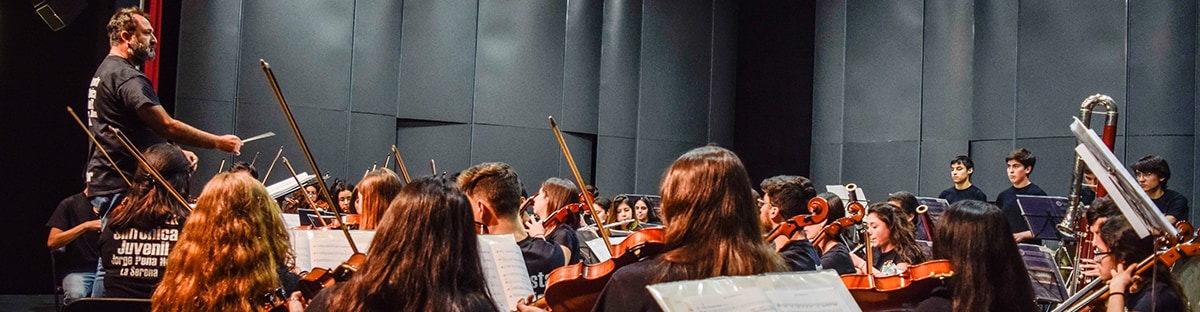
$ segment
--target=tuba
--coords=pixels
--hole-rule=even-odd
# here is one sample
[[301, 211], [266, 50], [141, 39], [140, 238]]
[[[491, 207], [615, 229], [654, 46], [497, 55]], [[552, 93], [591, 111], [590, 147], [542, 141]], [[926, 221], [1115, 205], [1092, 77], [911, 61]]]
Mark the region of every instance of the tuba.
[[[1075, 159], [1069, 198], [1069, 210], [1061, 223], [1056, 226], [1057, 230], [1066, 237], [1077, 237], [1075, 259], [1071, 276], [1067, 284], [1068, 291], [1073, 291], [1081, 285], [1087, 283], [1080, 271], [1080, 259], [1089, 257], [1092, 249], [1091, 239], [1088, 234], [1088, 220], [1083, 220], [1084, 207], [1081, 202], [1081, 194], [1085, 168], [1086, 164], [1077, 155]], [[1115, 144], [1118, 108], [1111, 97], [1099, 93], [1086, 98], [1081, 104], [1080, 111], [1080, 121], [1085, 125], [1090, 126], [1091, 115], [1098, 104], [1105, 108], [1105, 122], [1102, 139], [1106, 146], [1111, 150]], [[1096, 197], [1105, 196], [1103, 188], [1097, 188]]]

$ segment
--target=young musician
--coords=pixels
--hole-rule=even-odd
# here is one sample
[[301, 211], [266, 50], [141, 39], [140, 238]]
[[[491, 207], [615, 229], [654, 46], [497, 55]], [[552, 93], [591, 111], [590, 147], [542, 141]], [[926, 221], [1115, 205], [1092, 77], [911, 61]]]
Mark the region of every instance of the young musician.
[[495, 311], [496, 307], [488, 292], [480, 258], [478, 243], [473, 223], [471, 202], [464, 193], [450, 182], [431, 177], [417, 178], [404, 188], [386, 211], [376, 233], [375, 239], [362, 266], [349, 281], [337, 284], [320, 292], [308, 306], [307, 311]]
[[[759, 213], [759, 219], [764, 234], [768, 234], [794, 216], [812, 214], [807, 205], [809, 200], [815, 197], [816, 193], [810, 180], [801, 176], [780, 175], [762, 180], [760, 184], [763, 194], [760, 204]], [[806, 236], [804, 231], [799, 230], [789, 235], [781, 235], [769, 243], [778, 251], [793, 271], [812, 271], [820, 268], [820, 259], [816, 250]]]
[[[1092, 242], [1099, 239], [1101, 225], [1111, 217], [1121, 215], [1121, 213], [1115, 203], [1111, 198], [1106, 196], [1096, 199], [1088, 206], [1084, 213], [1084, 217], [1089, 223], [1089, 227], [1088, 231], [1091, 232]], [[1094, 277], [1100, 277], [1099, 264], [1095, 259], [1089, 258], [1080, 258], [1082, 274], [1085, 276]]]
[[950, 161], [951, 175], [953, 186], [941, 192], [938, 197], [952, 204], [958, 201], [969, 199], [983, 201], [987, 201], [987, 195], [970, 181], [973, 173], [973, 162], [970, 157], [963, 155], [959, 155]]
[[260, 311], [265, 301], [263, 297], [279, 287], [289, 292], [296, 290], [299, 277], [289, 272], [294, 266], [294, 257], [279, 207], [258, 180], [242, 174], [219, 173], [205, 186], [170, 256], [164, 259], [169, 263], [161, 283], [154, 293], [152, 303], [153, 311]]
[[[814, 246], [820, 255], [820, 264], [823, 269], [834, 269], [840, 274], [851, 274], [855, 273], [854, 263], [850, 256], [850, 251], [846, 246], [845, 234], [846, 235], [854, 230], [850, 228], [842, 228], [838, 233], [830, 236], [822, 242], [812, 242], [820, 246]], [[805, 234], [811, 240], [816, 239], [819, 233], [831, 223], [846, 216], [846, 210], [844, 204], [836, 194], [827, 192], [816, 195], [828, 200], [829, 210], [826, 220], [819, 223], [805, 227]]]
[[753, 275], [768, 272], [786, 271], [788, 267], [779, 255], [764, 244], [760, 227], [755, 216], [755, 204], [750, 191], [752, 184], [740, 159], [729, 150], [715, 146], [706, 146], [691, 150], [678, 158], [666, 172], [660, 187], [666, 246], [661, 255], [619, 268], [603, 290], [593, 311], [661, 311], [644, 286], [665, 282], [701, 279], [719, 276]]
[[512, 234], [521, 251], [537, 297], [544, 295], [547, 277], [553, 269], [563, 266], [566, 260], [563, 250], [556, 244], [539, 237], [532, 237], [527, 233], [520, 216], [525, 214], [519, 212], [521, 203], [522, 191], [517, 172], [506, 163], [481, 163], [465, 170], [457, 177], [457, 182], [470, 200], [474, 213], [474, 221], [483, 225], [489, 234]]
[[311, 184], [306, 186], [301, 190], [294, 191], [289, 198], [285, 198], [285, 203], [283, 209], [282, 207], [284, 213], [297, 213], [299, 209], [312, 209], [309, 204], [309, 200], [316, 204], [317, 208], [324, 209], [330, 209], [329, 204], [321, 197], [315, 184]]
[[357, 214], [358, 212], [353, 208], [352, 204], [355, 198], [353, 193], [355, 186], [341, 179], [337, 179], [330, 188], [330, 194], [336, 197], [336, 202], [341, 212], [346, 213]]
[[[562, 178], [552, 177], [543, 182], [540, 189], [534, 199], [534, 212], [539, 220], [546, 220], [556, 211], [572, 203], [577, 203], [580, 195], [580, 189], [572, 182]], [[580, 242], [574, 230], [580, 226], [581, 220], [579, 214], [569, 213], [562, 223], [543, 229], [540, 222], [536, 221], [527, 222], [526, 225], [531, 229], [530, 234], [534, 236], [540, 236], [544, 235], [547, 241], [553, 242], [561, 246], [567, 259], [566, 265], [583, 261], [580, 252]]]
[[1000, 209], [988, 203], [975, 200], [963, 200], [951, 205], [940, 217], [941, 224], [934, 232], [933, 259], [947, 259], [954, 268], [954, 275], [944, 281], [943, 285], [935, 288], [930, 297], [920, 303], [915, 311], [1037, 311], [1031, 281], [1015, 241], [1011, 240], [1006, 217]]
[[357, 188], [358, 195], [355, 207], [359, 214], [359, 229], [366, 230], [373, 230], [377, 228], [391, 202], [401, 190], [402, 186], [400, 178], [391, 170], [387, 168], [379, 168], [368, 173], [359, 184]]
[[609, 224], [629, 220], [630, 222], [614, 227], [614, 229], [628, 231], [635, 231], [644, 228], [644, 226], [634, 218], [633, 205], [630, 201], [628, 196], [624, 194], [615, 196], [610, 206], [611, 213], [607, 218]]
[[1156, 155], [1150, 155], [1142, 158], [1132, 165], [1139, 185], [1149, 196], [1166, 217], [1169, 223], [1173, 224], [1180, 220], [1187, 220], [1190, 212], [1188, 201], [1181, 193], [1166, 188], [1171, 175], [1170, 167], [1166, 160]]
[[227, 172], [232, 173], [242, 173], [246, 174], [254, 179], [259, 179], [257, 171], [252, 165], [246, 162], [242, 161], [237, 161], [232, 164], [230, 168]]
[[1133, 274], [1137, 268], [1137, 264], [1155, 254], [1154, 235], [1140, 238], [1124, 216], [1118, 215], [1109, 218], [1101, 225], [1099, 239], [1094, 241], [1096, 249], [1094, 256], [1100, 265], [1100, 278], [1108, 281], [1109, 293], [1107, 304], [1107, 311], [1186, 311], [1186, 306], [1182, 289], [1167, 266], [1157, 263], [1153, 267], [1141, 274]]
[[45, 225], [50, 228], [46, 246], [51, 249], [63, 249], [62, 255], [55, 258], [60, 272], [65, 273], [62, 278], [62, 284], [64, 299], [64, 305], [78, 299], [90, 296], [96, 273], [96, 267], [99, 256], [98, 244], [101, 222], [97, 211], [86, 198], [86, 188], [84, 192], [78, 193], [66, 198], [61, 201]]
[[[154, 179], [144, 168], [139, 168], [136, 174], [131, 177], [134, 185], [124, 203], [114, 210], [100, 237], [101, 264], [105, 276], [103, 281], [104, 297], [123, 298], [150, 298], [165, 271], [167, 254], [175, 246], [185, 222], [190, 214], [190, 208], [173, 197], [165, 187]], [[161, 143], [152, 146], [143, 152], [146, 162], [160, 173], [180, 195], [186, 198], [191, 167], [190, 162], [178, 146]]]
[[634, 201], [634, 216], [638, 223], [648, 226], [658, 226], [662, 223], [658, 214], [655, 210], [652, 202], [647, 197], [643, 196]]
[[926, 261], [926, 256], [917, 244], [914, 237], [912, 223], [908, 221], [906, 214], [899, 208], [887, 203], [877, 203], [871, 205], [867, 215], [864, 219], [871, 244], [872, 259], [873, 263], [868, 264], [864, 258], [857, 255], [851, 256], [859, 273], [867, 273], [867, 264], [872, 267], [876, 275], [885, 276], [894, 275], [904, 271], [911, 265]]
[[906, 191], [898, 191], [888, 195], [887, 202], [894, 206], [902, 208], [901, 211], [903, 211], [908, 219], [914, 226], [914, 235], [917, 240], [929, 241], [930, 234], [926, 233], [922, 218], [918, 218], [917, 208], [920, 204], [915, 195]]
[[1047, 195], [1039, 186], [1031, 182], [1029, 177], [1036, 163], [1036, 157], [1029, 151], [1023, 148], [1017, 148], [1006, 157], [1007, 175], [1012, 187], [1006, 189], [997, 195], [997, 204], [1005, 213], [1012, 228], [1013, 237], [1018, 243], [1041, 244], [1040, 240], [1034, 239], [1034, 235], [1025, 219], [1017, 202], [1017, 195]]

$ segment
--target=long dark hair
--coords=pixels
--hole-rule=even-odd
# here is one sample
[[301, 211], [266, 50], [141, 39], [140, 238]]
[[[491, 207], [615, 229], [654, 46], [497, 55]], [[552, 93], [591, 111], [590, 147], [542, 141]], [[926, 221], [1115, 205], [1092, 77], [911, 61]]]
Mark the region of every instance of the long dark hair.
[[667, 264], [653, 280], [657, 282], [698, 279], [720, 276], [748, 275], [788, 270], [781, 257], [773, 250], [768, 248], [761, 235], [754, 198], [751, 193], [752, 185], [743, 164], [732, 151], [712, 145], [694, 149], [680, 156], [665, 173], [660, 189], [662, 197], [661, 212], [666, 228], [666, 252], [658, 257]]
[[[190, 213], [190, 209], [174, 198], [164, 186], [156, 181], [144, 167], [140, 166], [132, 179], [133, 184], [121, 208], [114, 211], [107, 227], [117, 232], [133, 228], [148, 229], [167, 224], [176, 223], [182, 225]], [[168, 181], [176, 191], [186, 199], [189, 186], [190, 163], [179, 147], [171, 144], [161, 143], [147, 148], [143, 153], [146, 162]]]
[[1016, 244], [1012, 237], [1003, 211], [991, 204], [974, 200], [964, 200], [952, 204], [941, 217], [941, 222], [934, 234], [933, 258], [950, 260], [956, 274], [949, 278], [947, 283], [953, 294], [953, 311], [1036, 311], [1031, 281]]
[[906, 214], [899, 208], [887, 203], [877, 203], [871, 205], [868, 214], [874, 214], [886, 225], [890, 232], [889, 241], [894, 247], [901, 261], [913, 264], [917, 264], [925, 261], [926, 256], [920, 247], [916, 243], [913, 223], [908, 219]]
[[[1114, 215], [1105, 221], [1100, 227], [1100, 237], [1110, 250], [1110, 255], [1118, 263], [1123, 263], [1127, 266], [1134, 266], [1155, 253], [1155, 236], [1139, 237], [1126, 218], [1122, 215]], [[1180, 307], [1186, 306], [1186, 298], [1181, 286], [1171, 273], [1168, 267], [1157, 262], [1152, 269], [1142, 273], [1142, 280], [1137, 284], [1142, 290], [1151, 289], [1146, 285], [1156, 280], [1165, 283], [1171, 287], [1182, 301]]]
[[[547, 213], [552, 213], [566, 205], [579, 202], [579, 196], [581, 191], [575, 183], [565, 179], [556, 177], [551, 177], [542, 183], [541, 190], [547, 198]], [[580, 227], [581, 217], [577, 214], [568, 214], [563, 224], [569, 225], [572, 229], [576, 229]]]
[[364, 265], [348, 282], [336, 290], [329, 306], [329, 311], [460, 311], [483, 307], [494, 309], [495, 305], [489, 295], [480, 261], [479, 251], [470, 203], [463, 191], [453, 184], [435, 177], [424, 177], [415, 180], [403, 188], [387, 210], [376, 234]]

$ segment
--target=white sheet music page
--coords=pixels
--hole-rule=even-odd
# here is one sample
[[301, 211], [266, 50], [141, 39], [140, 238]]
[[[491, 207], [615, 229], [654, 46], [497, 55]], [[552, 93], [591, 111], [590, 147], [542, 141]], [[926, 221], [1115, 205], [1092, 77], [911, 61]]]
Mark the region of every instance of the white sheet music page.
[[512, 234], [498, 234], [496, 235], [478, 235], [481, 263], [491, 296], [498, 306], [499, 311], [509, 311], [515, 309], [518, 300], [534, 293], [531, 281], [521, 251]]
[[835, 271], [825, 270], [817, 272], [799, 272], [777, 273], [752, 276], [720, 277], [702, 280], [673, 282], [653, 285], [646, 287], [664, 311], [792, 311], [811, 311], [822, 312], [845, 311], [861, 311], [857, 304]]

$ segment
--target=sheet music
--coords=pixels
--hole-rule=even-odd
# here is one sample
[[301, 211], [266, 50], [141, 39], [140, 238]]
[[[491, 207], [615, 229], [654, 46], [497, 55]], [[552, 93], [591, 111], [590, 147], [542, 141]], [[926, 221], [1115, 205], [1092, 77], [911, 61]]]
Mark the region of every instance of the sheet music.
[[1108, 190], [1110, 195], [1132, 226], [1139, 237], [1145, 237], [1151, 234], [1151, 230], [1156, 229], [1162, 231], [1165, 235], [1176, 236], [1178, 231], [1166, 218], [1132, 176], [1111, 151], [1106, 148], [1095, 132], [1088, 128], [1077, 118], [1073, 118], [1074, 120], [1070, 127], [1080, 144], [1075, 147], [1077, 154], [1092, 170], [1099, 182]]
[[664, 311], [782, 311], [861, 311], [839, 276], [832, 269], [816, 272], [799, 272], [777, 273], [752, 276], [720, 277], [702, 280], [673, 282], [653, 285], [646, 287]]
[[496, 235], [478, 235], [481, 263], [491, 296], [498, 306], [499, 311], [508, 311], [515, 308], [518, 300], [534, 294], [531, 281], [521, 251], [514, 238], [511, 234], [500, 234]]
[[[335, 268], [354, 254], [344, 234], [339, 230], [306, 230], [288, 229], [292, 246], [296, 255], [296, 266], [306, 270], [315, 267], [326, 268]], [[359, 230], [351, 230], [350, 232], [360, 252], [366, 253], [373, 239], [375, 231]]]
[[[585, 241], [585, 243], [590, 249], [600, 262], [606, 261], [612, 257], [609, 249], [604, 246], [603, 238], [597, 238]], [[614, 245], [619, 245], [626, 237], [623, 236], [619, 237], [614, 237], [610, 236], [609, 239], [610, 243]]]
[[[833, 193], [837, 195], [842, 201], [848, 205], [849, 201], [849, 194], [844, 185], [826, 185], [827, 192]], [[859, 202], [865, 207], [870, 206], [864, 194], [866, 194], [864, 189], [862, 187], [858, 187], [856, 190], [857, 197], [859, 198]]]

